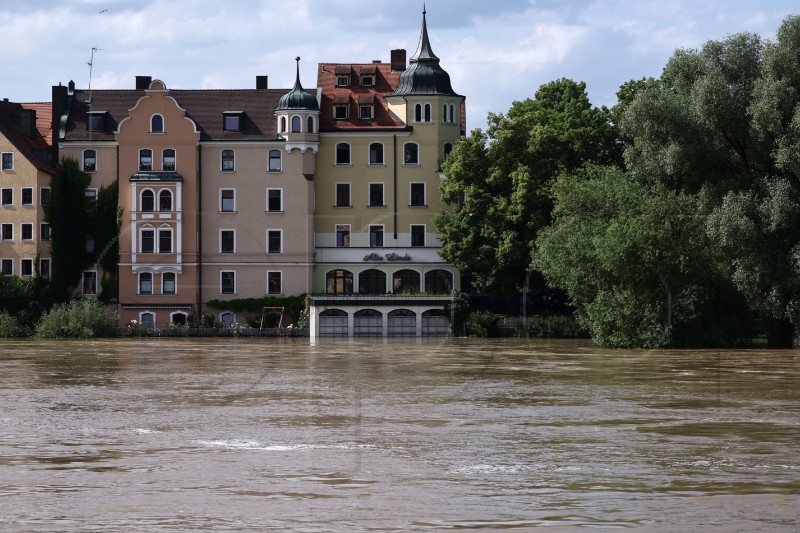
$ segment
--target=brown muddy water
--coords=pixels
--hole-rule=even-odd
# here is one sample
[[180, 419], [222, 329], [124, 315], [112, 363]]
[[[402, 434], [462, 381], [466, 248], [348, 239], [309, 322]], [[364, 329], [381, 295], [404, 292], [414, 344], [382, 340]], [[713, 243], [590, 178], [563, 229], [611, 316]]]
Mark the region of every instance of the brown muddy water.
[[616, 529], [630, 531], [800, 531], [800, 351], [609, 351], [584, 342], [455, 339], [399, 343], [322, 342], [310, 345], [307, 339], [120, 339], [70, 342], [0, 341], [0, 531], [402, 531], [491, 530], [584, 531]]

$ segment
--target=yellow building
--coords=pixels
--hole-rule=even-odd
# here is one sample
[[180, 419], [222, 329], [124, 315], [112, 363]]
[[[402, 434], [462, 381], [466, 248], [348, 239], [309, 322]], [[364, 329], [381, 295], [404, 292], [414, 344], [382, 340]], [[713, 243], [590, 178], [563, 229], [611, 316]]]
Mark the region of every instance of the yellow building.
[[432, 222], [436, 212], [444, 208], [440, 197], [441, 163], [465, 131], [464, 97], [452, 90], [450, 79], [431, 49], [424, 12], [418, 48], [406, 66], [405, 50], [392, 50], [390, 64], [377, 61], [365, 64], [319, 64], [318, 85], [321, 89], [320, 146], [317, 164], [314, 228], [316, 257], [311, 315], [311, 336], [427, 336], [448, 334], [449, 325], [442, 312], [459, 280], [458, 271], [439, 256], [441, 244]]

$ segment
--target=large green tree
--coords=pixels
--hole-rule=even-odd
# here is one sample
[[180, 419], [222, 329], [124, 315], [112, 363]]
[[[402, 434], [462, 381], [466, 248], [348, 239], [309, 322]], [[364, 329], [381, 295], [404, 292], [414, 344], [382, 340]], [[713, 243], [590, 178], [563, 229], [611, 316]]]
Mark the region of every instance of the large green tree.
[[512, 293], [521, 287], [530, 264], [531, 252], [537, 232], [550, 222], [551, 201], [548, 190], [557, 173], [579, 169], [585, 162], [621, 163], [621, 151], [609, 109], [592, 107], [584, 85], [565, 78], [541, 86], [533, 99], [514, 102], [507, 114], [489, 114], [487, 133], [477, 130], [460, 141], [442, 166], [447, 179], [442, 182], [442, 199], [452, 207], [437, 214], [435, 224], [443, 242], [441, 255], [473, 280], [479, 290]]
[[624, 156], [631, 175], [645, 183], [660, 183], [674, 190], [702, 194], [707, 200], [707, 232], [724, 256], [730, 278], [767, 323], [770, 345], [789, 345], [800, 316], [800, 283], [796, 259], [800, 254], [800, 223], [796, 207], [800, 182], [800, 99], [800, 17], [792, 16], [784, 20], [774, 42], [767, 42], [752, 34], [737, 34], [720, 41], [710, 41], [699, 50], [678, 50], [668, 62], [659, 82], [637, 93], [621, 117], [621, 130], [628, 141]]
[[553, 184], [554, 222], [538, 234], [535, 263], [549, 283], [568, 291], [579, 321], [600, 345], [615, 347], [651, 347], [730, 344], [750, 333], [742, 324], [743, 301], [726, 281], [721, 264], [716, 261], [705, 230], [705, 218], [700, 201], [691, 194], [672, 192], [659, 183], [651, 185], [635, 181], [616, 168], [590, 166], [578, 172], [563, 175]]

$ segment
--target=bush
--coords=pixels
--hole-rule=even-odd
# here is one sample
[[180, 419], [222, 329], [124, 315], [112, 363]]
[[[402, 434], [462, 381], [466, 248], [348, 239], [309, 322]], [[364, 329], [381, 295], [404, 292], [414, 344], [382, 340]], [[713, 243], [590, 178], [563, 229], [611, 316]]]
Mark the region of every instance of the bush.
[[470, 314], [466, 323], [466, 329], [469, 336], [482, 337], [493, 337], [498, 335], [498, 316], [488, 311], [475, 311]]
[[89, 299], [87, 300], [75, 300], [67, 304], [60, 304], [53, 307], [50, 312], [43, 316], [36, 328], [35, 336], [42, 338], [87, 338], [116, 336], [118, 332], [118, 318], [116, 312], [109, 312], [99, 301]]
[[527, 327], [527, 331], [521, 318], [514, 319], [513, 323], [515, 335], [519, 337], [564, 338], [588, 338], [589, 334], [572, 316], [556, 315], [549, 316], [533, 316], [528, 318]]
[[17, 317], [7, 313], [0, 313], [0, 338], [19, 337], [29, 337], [31, 333], [30, 329], [24, 326]]

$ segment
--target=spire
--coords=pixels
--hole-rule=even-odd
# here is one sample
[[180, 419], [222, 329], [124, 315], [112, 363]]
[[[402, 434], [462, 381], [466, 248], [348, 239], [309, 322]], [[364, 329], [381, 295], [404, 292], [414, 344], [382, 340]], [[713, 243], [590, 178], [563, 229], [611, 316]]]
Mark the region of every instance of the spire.
[[318, 111], [319, 107], [315, 96], [304, 90], [301, 84], [299, 74], [299, 65], [300, 57], [295, 57], [296, 63], [296, 79], [295, 84], [292, 90], [281, 97], [278, 103], [277, 110], [286, 110], [290, 109], [297, 110], [313, 110]]
[[411, 63], [415, 63], [421, 61], [439, 62], [439, 58], [433, 53], [428, 36], [426, 20], [426, 9], [424, 5], [422, 14], [423, 14], [422, 28], [419, 42], [417, 50], [410, 60]]
[[296, 79], [294, 87], [295, 90], [303, 90], [300, 80], [299, 73], [299, 65], [300, 57], [298, 56], [295, 58], [296, 62]]

